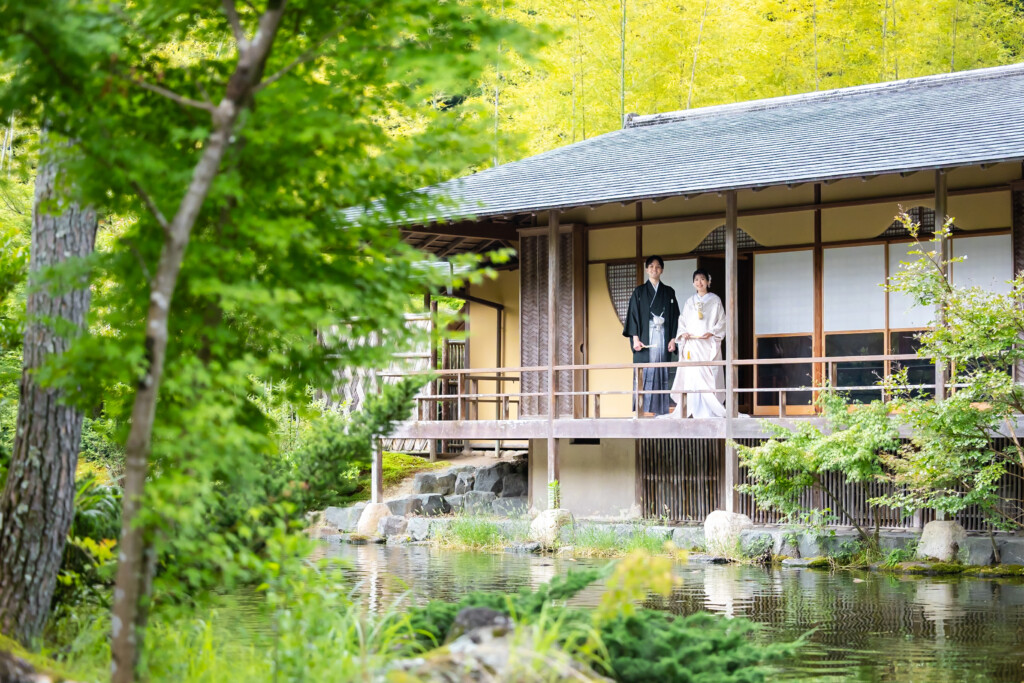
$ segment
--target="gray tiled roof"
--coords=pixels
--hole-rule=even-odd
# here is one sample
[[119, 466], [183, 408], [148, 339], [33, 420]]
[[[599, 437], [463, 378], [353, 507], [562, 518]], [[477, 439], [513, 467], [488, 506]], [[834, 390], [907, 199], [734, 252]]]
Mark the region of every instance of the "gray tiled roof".
[[640, 199], [1024, 159], [1024, 63], [893, 82], [632, 118], [629, 127], [432, 187], [429, 192], [445, 192], [457, 201], [437, 218], [449, 219], [469, 215], [483, 217]]

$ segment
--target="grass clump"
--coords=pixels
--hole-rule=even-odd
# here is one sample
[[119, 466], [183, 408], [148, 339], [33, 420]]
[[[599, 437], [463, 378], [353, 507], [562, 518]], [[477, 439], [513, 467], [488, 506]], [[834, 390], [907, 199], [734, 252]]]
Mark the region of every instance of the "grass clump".
[[524, 542], [528, 537], [529, 520], [525, 518], [514, 520], [503, 520], [472, 514], [459, 514], [442, 531], [433, 537], [434, 543], [444, 548], [467, 550], [499, 550], [511, 544]]
[[573, 555], [586, 557], [619, 557], [639, 550], [654, 555], [663, 553], [666, 541], [664, 537], [651, 533], [642, 524], [631, 525], [627, 533], [621, 533], [621, 527], [609, 525], [597, 525], [577, 526], [573, 538]]
[[493, 549], [501, 546], [505, 542], [501, 527], [495, 521], [475, 516], [464, 516], [455, 518], [440, 537], [445, 545], [468, 549]]

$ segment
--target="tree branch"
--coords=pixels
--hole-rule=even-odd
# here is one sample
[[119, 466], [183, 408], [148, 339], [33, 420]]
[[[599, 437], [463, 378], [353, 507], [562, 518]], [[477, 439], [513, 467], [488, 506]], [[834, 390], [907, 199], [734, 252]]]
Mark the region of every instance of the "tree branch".
[[240, 20], [234, 0], [223, 0], [223, 4], [227, 18], [232, 30], [236, 43], [238, 51], [240, 55], [248, 49], [249, 45], [249, 41], [246, 37], [245, 32]]
[[167, 98], [183, 106], [195, 108], [205, 111], [212, 115], [216, 108], [214, 104], [210, 102], [203, 102], [182, 96], [170, 90], [157, 85], [152, 84], [137, 78], [133, 78], [129, 81], [139, 86]]
[[170, 229], [169, 223], [152, 198], [142, 187], [140, 183], [136, 180], [130, 180], [131, 185], [137, 194], [157, 221], [166, 234]]
[[330, 39], [336, 36], [341, 31], [341, 27], [327, 33], [323, 36], [310, 48], [299, 55], [291, 62], [264, 80], [253, 89], [254, 94], [259, 92], [279, 79], [294, 69], [301, 64], [310, 61], [316, 57], [321, 47]]

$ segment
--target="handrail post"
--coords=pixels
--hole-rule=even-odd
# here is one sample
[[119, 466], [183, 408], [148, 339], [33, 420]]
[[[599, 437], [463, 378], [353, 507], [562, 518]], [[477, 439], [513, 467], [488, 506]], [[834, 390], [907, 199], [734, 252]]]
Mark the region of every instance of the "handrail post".
[[634, 368], [634, 395], [633, 400], [637, 418], [639, 419], [643, 417], [643, 406], [641, 400], [641, 395], [639, 390], [642, 379], [642, 368]]

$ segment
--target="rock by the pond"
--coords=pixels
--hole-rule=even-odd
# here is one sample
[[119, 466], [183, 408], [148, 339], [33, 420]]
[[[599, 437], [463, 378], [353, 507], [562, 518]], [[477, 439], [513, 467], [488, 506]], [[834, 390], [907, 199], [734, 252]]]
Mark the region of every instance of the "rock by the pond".
[[463, 508], [466, 513], [471, 514], [490, 514], [492, 510], [492, 504], [496, 497], [495, 493], [474, 490], [467, 493], [463, 496]]
[[796, 558], [790, 557], [782, 560], [782, 565], [788, 567], [809, 567], [814, 558]]
[[418, 542], [427, 540], [430, 538], [432, 527], [436, 521], [429, 518], [421, 517], [412, 517], [407, 520], [406, 533], [410, 540]]
[[672, 534], [672, 542], [679, 548], [689, 550], [703, 549], [705, 545], [704, 531], [703, 527], [695, 526], [684, 526], [674, 528]]
[[751, 529], [740, 531], [740, 551], [743, 557], [754, 559], [760, 559], [768, 557], [773, 554], [773, 549], [775, 544], [775, 540], [769, 532], [763, 530]]
[[493, 500], [491, 506], [492, 510], [495, 515], [504, 517], [524, 515], [528, 509], [527, 497], [519, 497], [511, 498], [501, 497]]
[[389, 537], [402, 535], [406, 533], [408, 521], [405, 517], [393, 515], [390, 515], [379, 519], [377, 532], [380, 536]]
[[777, 530], [772, 535], [773, 539], [772, 552], [774, 556], [790, 557], [791, 558], [800, 556], [799, 545], [799, 540], [796, 534], [786, 531]]
[[449, 472], [438, 474], [427, 472], [415, 474], [413, 484], [413, 492], [416, 494], [434, 494], [447, 495], [453, 493], [457, 475], [453, 473]]
[[422, 494], [417, 496], [421, 502], [421, 509], [419, 514], [427, 516], [435, 516], [447, 514], [452, 510], [445, 497], [439, 494]]
[[512, 498], [526, 496], [528, 492], [528, 481], [525, 472], [511, 471], [503, 477], [500, 496]]
[[805, 532], [797, 534], [797, 545], [799, 556], [805, 557], [834, 556], [848, 550], [855, 550], [861, 546], [862, 541], [857, 531], [835, 530], [827, 533], [821, 533]]
[[391, 514], [401, 516], [408, 516], [422, 513], [424, 504], [421, 496], [415, 495], [402, 498], [395, 499], [385, 502]]
[[452, 642], [468, 632], [480, 629], [487, 629], [492, 636], [503, 636], [514, 628], [514, 622], [509, 616], [502, 612], [486, 607], [467, 607], [459, 611], [446, 637], [446, 642]]
[[484, 468], [480, 468], [476, 471], [473, 491], [487, 492], [498, 494], [502, 493], [502, 488], [505, 476], [509, 473], [511, 467], [510, 463], [501, 462]]
[[376, 535], [379, 523], [381, 519], [392, 514], [387, 504], [380, 503], [370, 503], [363, 509], [355, 532], [360, 535], [368, 537]]
[[473, 490], [475, 481], [475, 468], [474, 470], [461, 472], [457, 473], [454, 489], [454, 494], [461, 495]]
[[[527, 657], [511, 655], [516, 646], [516, 625], [510, 617], [489, 607], [464, 608], [456, 617], [445, 646], [415, 658], [393, 662], [377, 681], [405, 680], [429, 683], [473, 683], [497, 681], [573, 680], [584, 681], [610, 681], [577, 662], [565, 656], [549, 657], [544, 660], [544, 676], [538, 677]], [[524, 642], [531, 642], [528, 635]]]
[[1007, 538], [999, 540], [1000, 558], [1000, 562], [1005, 565], [1024, 565], [1024, 538]]
[[352, 533], [356, 528], [363, 510], [367, 504], [366, 502], [360, 502], [348, 507], [328, 507], [324, 512], [324, 520], [326, 524], [344, 533]]
[[966, 531], [958, 522], [949, 520], [934, 520], [925, 525], [918, 544], [916, 557], [920, 559], [930, 558], [944, 562], [949, 562], [957, 559], [960, 546], [967, 540]]
[[993, 564], [994, 558], [994, 551], [991, 539], [987, 537], [968, 537], [960, 546], [959, 554], [966, 565], [974, 566], [988, 566]]
[[740, 535], [742, 531], [753, 527], [753, 523], [748, 516], [737, 513], [732, 513], [721, 510], [715, 510], [706, 517], [704, 525], [706, 550], [711, 554], [730, 557], [735, 555], [740, 548]]
[[464, 495], [458, 494], [454, 494], [445, 496], [445, 499], [449, 506], [452, 512], [458, 512], [464, 510]]
[[540, 543], [534, 542], [527, 542], [504, 547], [504, 551], [507, 553], [518, 554], [528, 554], [540, 552], [541, 548]]
[[732, 562], [728, 557], [714, 555], [703, 553], [690, 553], [687, 559], [688, 563], [697, 564], [712, 564], [716, 565], [723, 564], [728, 564]]
[[529, 538], [547, 548], [552, 547], [558, 544], [560, 531], [565, 527], [573, 525], [574, 521], [571, 512], [566, 509], [557, 508], [542, 511], [531, 523], [529, 531]]

